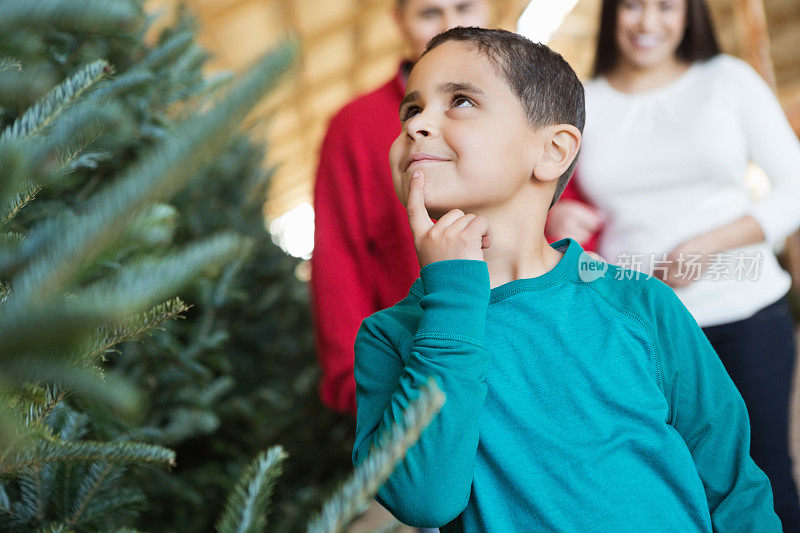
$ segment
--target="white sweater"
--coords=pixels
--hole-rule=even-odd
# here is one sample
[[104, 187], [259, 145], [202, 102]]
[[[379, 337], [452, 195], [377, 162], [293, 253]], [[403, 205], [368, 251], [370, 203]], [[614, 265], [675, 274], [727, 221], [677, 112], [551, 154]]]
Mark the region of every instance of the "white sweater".
[[[744, 319], [784, 295], [790, 287], [790, 276], [778, 264], [773, 252], [800, 224], [800, 145], [771, 89], [748, 64], [724, 53], [703, 63], [695, 63], [675, 81], [654, 90], [630, 94], [615, 90], [601, 77], [585, 83], [587, 116], [582, 150], [576, 180], [588, 199], [606, 214], [607, 220], [600, 237], [598, 252], [609, 262], [652, 274], [652, 262], [685, 241], [750, 214], [760, 223], [767, 241], [725, 252], [718, 263], [688, 286], [676, 289], [676, 293], [702, 327]], [[771, 185], [770, 193], [754, 202], [744, 181], [750, 160], [765, 170]]]

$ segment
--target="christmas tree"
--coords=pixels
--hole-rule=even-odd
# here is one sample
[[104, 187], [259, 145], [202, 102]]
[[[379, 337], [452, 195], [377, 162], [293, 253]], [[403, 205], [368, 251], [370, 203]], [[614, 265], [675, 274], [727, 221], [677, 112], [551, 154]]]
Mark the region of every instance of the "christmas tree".
[[316, 531], [340, 530], [360, 511], [442, 402], [435, 388], [423, 392], [404, 425], [394, 428], [346, 484], [338, 482], [349, 468], [352, 420], [325, 411], [316, 397], [317, 366], [313, 356], [306, 286], [293, 275], [299, 261], [283, 254], [267, 237], [260, 212], [270, 174], [263, 169], [264, 150], [236, 126], [290, 62], [292, 47], [285, 44], [260, 61], [232, 87], [229, 73], [207, 79], [201, 69], [208, 55], [194, 43], [193, 19], [183, 10], [176, 24], [163, 31], [154, 48], [143, 44], [148, 22], [140, 1], [54, 0], [35, 2], [0, 0], [0, 331], [0, 376], [6, 408], [0, 414], [0, 521], [4, 530], [104, 530], [128, 527], [162, 530], [263, 530], [270, 501], [281, 530], [301, 530], [327, 497], [321, 515], [308, 527]]

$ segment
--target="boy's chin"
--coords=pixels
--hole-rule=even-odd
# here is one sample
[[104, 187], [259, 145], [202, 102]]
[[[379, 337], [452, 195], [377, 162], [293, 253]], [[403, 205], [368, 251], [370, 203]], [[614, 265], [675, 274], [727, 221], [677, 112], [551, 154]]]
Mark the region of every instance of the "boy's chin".
[[453, 206], [435, 205], [437, 204], [428, 205], [426, 202], [426, 209], [431, 219], [437, 220], [453, 209], [460, 208], [457, 206]]

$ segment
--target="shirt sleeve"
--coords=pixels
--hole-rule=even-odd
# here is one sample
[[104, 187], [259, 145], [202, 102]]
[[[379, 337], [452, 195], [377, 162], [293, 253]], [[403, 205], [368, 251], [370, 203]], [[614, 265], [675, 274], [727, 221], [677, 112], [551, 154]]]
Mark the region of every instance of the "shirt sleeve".
[[779, 103], [777, 98], [769, 86], [754, 69], [742, 60], [732, 59], [735, 71], [731, 72], [729, 84], [739, 97], [740, 115], [747, 141], [750, 159], [764, 170], [770, 181], [770, 192], [753, 204], [749, 214], [759, 222], [767, 242], [774, 246], [781, 243], [800, 226], [800, 143]]
[[488, 358], [485, 347], [485, 323], [490, 291], [488, 269], [486, 262], [473, 260], [445, 260], [426, 265], [420, 272], [424, 293], [419, 302], [422, 312], [415, 334], [406, 334], [404, 343], [398, 340], [404, 328], [384, 311], [365, 319], [359, 330], [355, 345], [355, 367], [357, 411], [356, 435], [352, 458], [356, 466], [364, 459], [378, 436], [394, 423], [402, 421], [402, 412], [419, 394], [418, 389], [432, 376], [445, 395], [445, 402], [440, 411], [376, 495], [376, 499], [404, 523], [417, 527], [441, 527], [457, 517], [467, 505], [470, 494], [479, 435], [478, 416], [487, 393], [486, 376]]
[[368, 243], [363, 223], [360, 180], [364, 178], [355, 154], [351, 148], [352, 141], [348, 136], [349, 129], [334, 118], [322, 144], [314, 191], [315, 230], [310, 288], [314, 323], [315, 348], [321, 368], [320, 398], [326, 406], [336, 411], [355, 413], [355, 384], [353, 374], [354, 355], [353, 348], [357, 330], [363, 319], [376, 311], [373, 283], [369, 277], [368, 258]]
[[781, 523], [774, 511], [772, 489], [768, 478], [750, 457], [750, 425], [745, 403], [714, 349], [698, 324], [670, 287], [658, 280], [652, 279], [657, 286], [657, 344], [660, 352], [665, 394], [670, 407], [670, 422], [686, 442], [705, 490], [714, 531], [781, 532]]

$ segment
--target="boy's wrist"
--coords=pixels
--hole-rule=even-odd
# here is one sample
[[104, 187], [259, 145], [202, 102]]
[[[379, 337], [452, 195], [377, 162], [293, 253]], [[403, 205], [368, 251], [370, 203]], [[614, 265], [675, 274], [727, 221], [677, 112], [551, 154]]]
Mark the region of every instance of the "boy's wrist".
[[456, 292], [460, 294], [473, 294], [480, 295], [489, 289], [488, 265], [485, 261], [470, 259], [447, 259], [432, 262], [421, 268], [420, 275], [426, 294], [433, 292]]
[[461, 259], [451, 259], [431, 263], [422, 268], [420, 274], [425, 294], [420, 301], [423, 312], [417, 332], [417, 336], [424, 336], [428, 335], [467, 339], [474, 343], [483, 345], [485, 338], [485, 323], [490, 293], [488, 266], [484, 261]]

